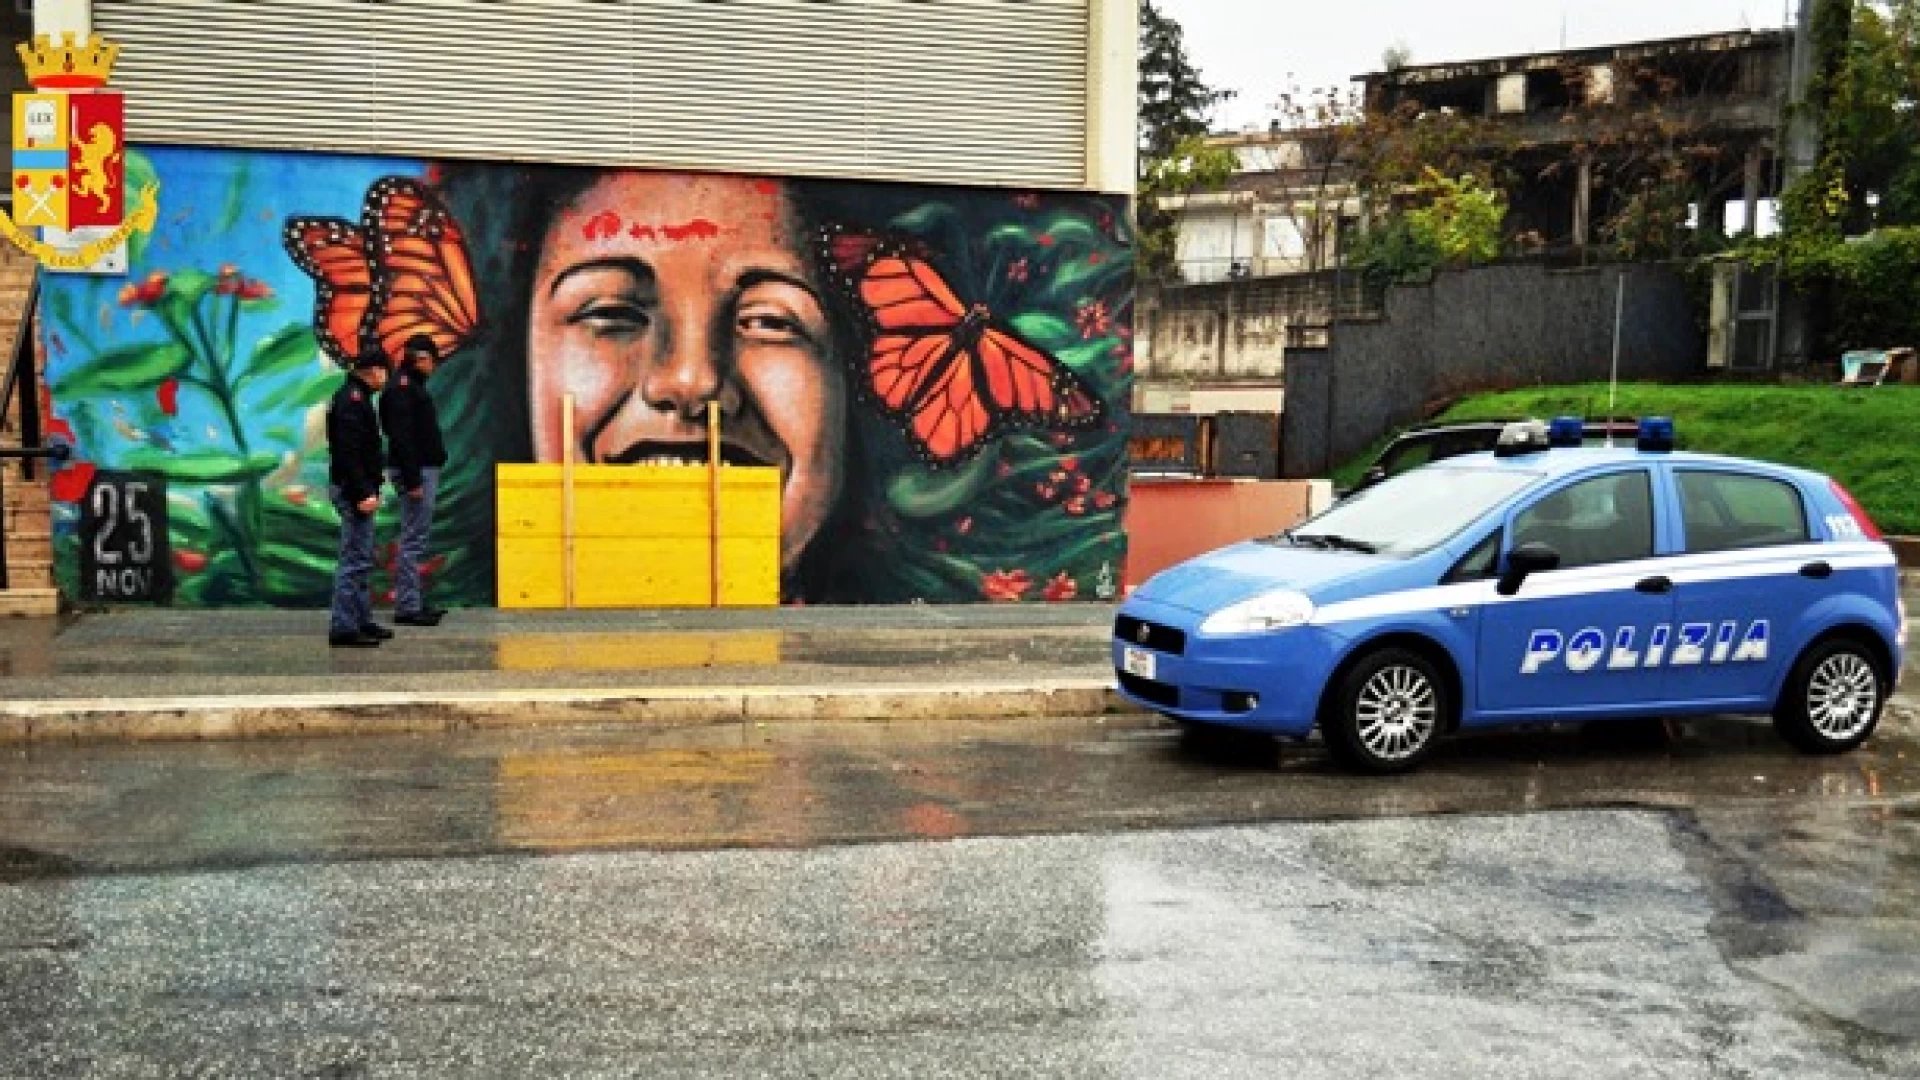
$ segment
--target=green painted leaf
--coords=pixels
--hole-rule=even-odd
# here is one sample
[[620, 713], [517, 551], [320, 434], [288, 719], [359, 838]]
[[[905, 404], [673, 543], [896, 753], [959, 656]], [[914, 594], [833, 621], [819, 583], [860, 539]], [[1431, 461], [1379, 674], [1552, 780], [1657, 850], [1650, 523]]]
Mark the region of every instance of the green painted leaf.
[[1048, 281], [1050, 294], [1057, 297], [1064, 296], [1078, 299], [1102, 292], [1117, 278], [1121, 278], [1131, 271], [1127, 260], [1110, 258], [1097, 262], [1084, 259], [1069, 262], [1059, 268]]
[[60, 397], [74, 397], [148, 389], [186, 370], [192, 359], [187, 349], [175, 343], [144, 343], [116, 347], [101, 352], [57, 381], [52, 391]]
[[[136, 149], [129, 149], [126, 154], [123, 181], [128, 206], [136, 205], [145, 191], [158, 182], [157, 173], [146, 154]], [[135, 231], [130, 237], [128, 243], [129, 267], [143, 266], [145, 255], [152, 238], [152, 231], [142, 232]]]
[[1052, 219], [1042, 231], [1042, 235], [1050, 237], [1054, 245], [1065, 245], [1070, 244], [1096, 247], [1104, 245], [1105, 237], [1098, 229], [1078, 216], [1061, 215]]
[[243, 385], [252, 381], [298, 370], [303, 366], [317, 366], [318, 344], [310, 326], [303, 324], [291, 324], [260, 339], [246, 368], [238, 374], [236, 382]]
[[888, 503], [901, 515], [911, 518], [925, 518], [953, 513], [968, 502], [994, 475], [997, 458], [993, 453], [982, 453], [966, 466], [954, 472], [935, 472], [917, 468], [904, 470], [887, 486]]
[[918, 233], [925, 233], [948, 223], [955, 215], [955, 211], [948, 205], [937, 203], [929, 203], [895, 217], [891, 223], [893, 228]]
[[988, 232], [982, 240], [986, 247], [991, 248], [1015, 244], [1031, 246], [1037, 242], [1037, 237], [1034, 231], [1027, 226], [1015, 223], [1008, 223], [996, 227]]
[[327, 402], [345, 381], [345, 372], [330, 364], [323, 367], [317, 366], [299, 382], [295, 384], [283, 395], [275, 395], [279, 403], [294, 406], [305, 407]]
[[189, 269], [175, 272], [168, 277], [162, 303], [174, 300], [190, 305], [196, 303], [211, 291], [217, 280], [215, 276], [199, 270]]
[[139, 447], [126, 452], [122, 467], [131, 470], [149, 470], [163, 474], [174, 482], [207, 484], [240, 482], [255, 479], [277, 468], [280, 458], [276, 453], [257, 453], [245, 457], [220, 451], [202, 450], [183, 453], [168, 453], [149, 447]]
[[179, 491], [169, 491], [167, 502], [168, 522], [175, 532], [185, 536], [204, 535], [212, 529], [211, 518], [199, 497]]
[[1043, 312], [1025, 312], [1009, 320], [1013, 328], [1030, 343], [1050, 351], [1059, 350], [1078, 340], [1079, 336], [1072, 325], [1062, 318]]
[[252, 156], [242, 156], [229, 184], [216, 233], [222, 236], [232, 231], [251, 207], [250, 189], [252, 180]]
[[1110, 336], [1090, 340], [1074, 346], [1057, 350], [1054, 355], [1066, 366], [1078, 374], [1096, 375], [1102, 372], [1106, 363], [1112, 359], [1112, 351], [1119, 339]]
[[269, 296], [267, 297], [241, 300], [240, 306], [243, 311], [252, 314], [267, 314], [277, 310], [282, 305], [278, 297]]

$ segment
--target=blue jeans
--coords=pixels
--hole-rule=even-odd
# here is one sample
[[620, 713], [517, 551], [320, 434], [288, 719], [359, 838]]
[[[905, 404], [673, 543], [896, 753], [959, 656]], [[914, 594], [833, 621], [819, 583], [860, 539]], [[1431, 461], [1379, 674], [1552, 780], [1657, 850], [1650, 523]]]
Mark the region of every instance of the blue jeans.
[[396, 615], [412, 615], [421, 613], [425, 607], [420, 568], [426, 560], [440, 472], [436, 466], [421, 469], [421, 498], [415, 500], [404, 488], [399, 469], [388, 469], [388, 476], [399, 497], [402, 515], [399, 549], [394, 570]]
[[374, 519], [372, 515], [362, 515], [348, 502], [340, 487], [330, 485], [330, 495], [341, 521], [340, 546], [331, 607], [330, 633], [336, 635], [352, 634], [372, 623], [370, 578], [374, 563]]

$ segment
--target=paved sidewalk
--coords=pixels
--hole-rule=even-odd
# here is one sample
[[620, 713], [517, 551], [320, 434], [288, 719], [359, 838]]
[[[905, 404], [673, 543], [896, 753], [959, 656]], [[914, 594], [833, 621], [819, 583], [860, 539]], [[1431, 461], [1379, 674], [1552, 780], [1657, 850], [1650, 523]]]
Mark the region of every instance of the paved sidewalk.
[[441, 730], [454, 727], [617, 722], [681, 722], [828, 717], [881, 720], [926, 715], [1099, 713], [1115, 706], [1105, 640], [1114, 609], [1109, 605], [975, 606], [602, 612], [456, 611], [437, 629], [408, 629], [378, 650], [332, 650], [324, 640], [324, 612], [128, 610], [50, 620], [0, 620], [0, 741], [46, 738], [201, 737], [306, 733]]

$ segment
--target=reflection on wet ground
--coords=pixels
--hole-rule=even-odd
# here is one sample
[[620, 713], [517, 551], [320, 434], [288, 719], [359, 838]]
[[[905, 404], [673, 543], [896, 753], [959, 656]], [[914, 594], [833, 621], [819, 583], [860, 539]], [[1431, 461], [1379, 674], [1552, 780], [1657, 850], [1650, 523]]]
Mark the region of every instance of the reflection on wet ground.
[[644, 847], [786, 846], [1247, 822], [1610, 806], [1698, 809], [1755, 803], [1897, 805], [1920, 796], [1920, 749], [1909, 728], [1892, 724], [1858, 753], [1828, 758], [1797, 755], [1762, 722], [1717, 717], [1668, 728], [1652, 722], [1459, 738], [1413, 777], [1367, 780], [1341, 774], [1313, 747], [1283, 747], [1265, 739], [1184, 735], [1149, 717], [1123, 717], [890, 724], [777, 724], [457, 733], [435, 736], [111, 746], [33, 745], [0, 749], [0, 839], [19, 875], [34, 865], [107, 871], [169, 869], [293, 860]]

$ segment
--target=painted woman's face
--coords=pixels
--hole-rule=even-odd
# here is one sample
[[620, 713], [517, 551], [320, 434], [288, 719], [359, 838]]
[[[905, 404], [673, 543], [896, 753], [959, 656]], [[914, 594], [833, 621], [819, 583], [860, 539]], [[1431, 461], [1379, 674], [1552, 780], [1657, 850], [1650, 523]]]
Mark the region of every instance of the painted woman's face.
[[819, 530], [840, 492], [845, 422], [845, 381], [834, 356], [828, 316], [792, 208], [779, 184], [748, 179], [621, 173], [607, 175], [558, 214], [543, 242], [530, 297], [529, 357], [532, 431], [537, 459], [562, 460], [562, 397], [574, 395], [578, 459], [593, 463], [706, 462], [706, 406], [717, 400], [722, 415], [723, 461], [777, 466], [783, 471], [782, 565], [791, 568]]

